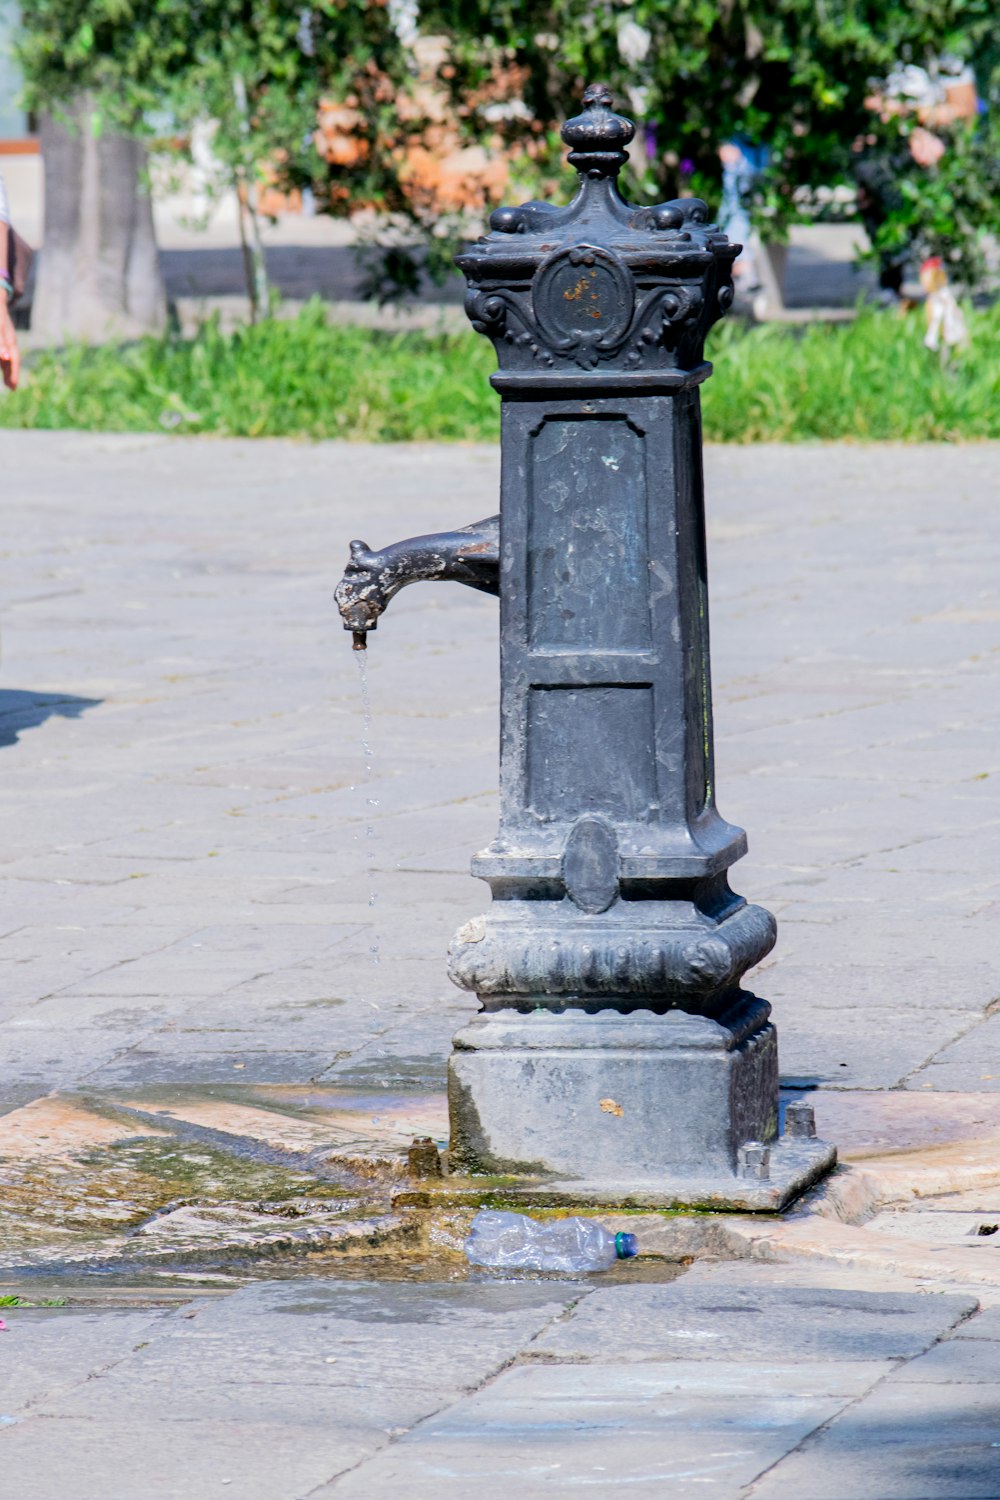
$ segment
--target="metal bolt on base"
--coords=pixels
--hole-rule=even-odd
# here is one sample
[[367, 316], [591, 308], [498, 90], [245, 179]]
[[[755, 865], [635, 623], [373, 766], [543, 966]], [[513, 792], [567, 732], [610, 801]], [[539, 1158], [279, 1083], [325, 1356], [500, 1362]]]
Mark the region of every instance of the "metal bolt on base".
[[792, 1101], [785, 1108], [785, 1132], [788, 1137], [799, 1139], [814, 1139], [817, 1133], [813, 1106], [805, 1101]]
[[751, 1140], [740, 1147], [738, 1152], [739, 1166], [739, 1176], [751, 1180], [766, 1181], [770, 1176], [770, 1147]]
[[415, 1137], [407, 1153], [407, 1172], [409, 1176], [419, 1178], [433, 1178], [442, 1176], [442, 1163], [439, 1148], [431, 1137]]

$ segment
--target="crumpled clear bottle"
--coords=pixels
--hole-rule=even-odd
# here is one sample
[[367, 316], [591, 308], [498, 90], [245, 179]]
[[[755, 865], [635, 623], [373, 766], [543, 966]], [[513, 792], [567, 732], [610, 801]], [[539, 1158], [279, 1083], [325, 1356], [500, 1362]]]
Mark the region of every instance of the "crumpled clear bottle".
[[598, 1224], [578, 1217], [538, 1222], [524, 1215], [503, 1211], [481, 1211], [475, 1216], [464, 1248], [471, 1264], [497, 1268], [513, 1268], [552, 1271], [594, 1271], [608, 1269], [618, 1260], [632, 1258], [639, 1252], [636, 1235], [624, 1232], [613, 1234]]

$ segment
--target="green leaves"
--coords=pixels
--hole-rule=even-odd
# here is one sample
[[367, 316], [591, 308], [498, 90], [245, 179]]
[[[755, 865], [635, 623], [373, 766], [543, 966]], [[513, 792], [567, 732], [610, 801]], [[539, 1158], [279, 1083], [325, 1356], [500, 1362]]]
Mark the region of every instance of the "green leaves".
[[[36, 110], [56, 109], [75, 93], [91, 93], [108, 129], [149, 135], [152, 115], [162, 135], [164, 115], [172, 122], [172, 136], [183, 141], [198, 122], [215, 121], [212, 152], [228, 171], [300, 185], [316, 183], [327, 172], [311, 142], [323, 96], [340, 97], [372, 77], [383, 80], [390, 100], [405, 83], [409, 66], [384, 5], [357, 0], [320, 0], [308, 7], [299, 0], [24, 0], [19, 58], [26, 82], [26, 103]], [[233, 79], [243, 77], [248, 95], [247, 130], [233, 109]], [[392, 163], [370, 151], [360, 179], [369, 179], [376, 165], [386, 181], [394, 179]]]
[[[672, 197], [686, 186], [678, 165], [688, 159], [716, 204], [720, 193], [719, 144], [736, 136], [770, 148], [770, 160], [751, 196], [751, 215], [775, 237], [805, 212], [795, 190], [852, 184], [856, 140], [879, 126], [866, 103], [874, 85], [902, 61], [931, 65], [948, 53], [975, 60], [981, 94], [994, 102], [978, 133], [989, 151], [965, 158], [962, 202], [978, 196], [979, 229], [998, 231], [997, 193], [980, 191], [991, 181], [986, 155], [1000, 156], [1000, 86], [995, 58], [999, 46], [994, 0], [772, 0], [633, 0], [627, 18], [648, 31], [651, 42], [641, 63], [628, 63], [617, 44], [623, 9], [593, 5], [592, 0], [529, 0], [513, 7], [490, 0], [424, 0], [423, 26], [453, 37], [461, 63], [453, 81], [456, 100], [503, 65], [523, 71], [525, 98], [547, 126], [577, 109], [582, 81], [598, 77], [610, 82], [626, 110], [637, 111], [655, 125], [655, 151], [630, 185], [649, 196]], [[934, 183], [915, 178], [916, 196], [910, 222], [921, 231], [924, 218], [939, 220]], [[908, 123], [898, 117], [881, 130], [893, 150]], [[556, 54], [539, 47], [533, 37], [552, 30], [561, 38]], [[506, 132], [512, 143], [527, 131], [516, 122]], [[956, 266], [976, 260], [963, 249]], [[970, 217], [958, 236], [974, 233]], [[551, 170], [551, 162], [541, 162], [538, 177]], [[958, 173], [957, 159], [945, 169], [953, 177]]]
[[958, 124], [947, 131], [947, 149], [935, 166], [925, 169], [906, 159], [899, 172], [898, 196], [890, 202], [888, 216], [877, 232], [875, 250], [895, 252], [910, 245], [916, 258], [940, 255], [952, 279], [970, 288], [984, 284], [988, 276], [989, 240], [1000, 227], [1000, 135], [995, 126]]
[[15, 1294], [0, 1295], [0, 1308], [51, 1308], [62, 1307], [66, 1305], [66, 1298], [45, 1298], [30, 1300]]
[[[466, 138], [509, 153], [515, 188], [526, 196], [549, 195], [563, 155], [553, 127], [577, 110], [584, 81], [607, 78], [623, 105], [651, 128], [634, 147], [627, 188], [638, 199], [670, 198], [694, 183], [717, 204], [720, 192], [719, 145], [737, 136], [770, 149], [769, 162], [750, 194], [750, 213], [772, 238], [807, 213], [808, 190], [853, 183], [859, 139], [876, 132], [889, 152], [905, 146], [906, 120], [897, 116], [881, 126], [866, 103], [873, 86], [901, 62], [931, 64], [948, 54], [973, 59], [988, 111], [968, 138], [947, 126], [947, 155], [934, 170], [905, 171], [900, 206], [882, 229], [888, 243], [907, 238], [946, 256], [955, 273], [969, 279], [983, 272], [983, 235], [1000, 232], [1000, 39], [993, 0], [674, 0], [595, 5], [592, 0], [422, 0], [421, 30], [447, 37], [450, 49], [440, 76]], [[200, 120], [216, 121], [213, 151], [231, 177], [313, 187], [334, 213], [350, 213], [361, 205], [402, 217], [426, 237], [431, 227], [404, 183], [407, 150], [418, 133], [412, 101], [413, 59], [400, 43], [383, 0], [121, 0], [24, 0], [20, 54], [30, 108], [52, 108], [81, 90], [92, 93], [106, 128], [149, 133], [151, 115], [182, 141]], [[324, 99], [357, 112], [355, 156], [327, 164], [312, 144], [318, 109]], [[232, 105], [234, 75], [247, 83], [247, 129], [242, 129]], [[648, 47], [623, 46], [624, 24], [648, 35]], [[526, 108], [500, 117], [486, 106], [516, 99]]]

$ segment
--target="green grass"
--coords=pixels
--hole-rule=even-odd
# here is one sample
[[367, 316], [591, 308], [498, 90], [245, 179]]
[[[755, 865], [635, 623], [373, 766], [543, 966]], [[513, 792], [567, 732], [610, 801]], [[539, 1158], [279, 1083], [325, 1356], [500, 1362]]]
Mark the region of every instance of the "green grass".
[[722, 442], [837, 440], [953, 441], [1000, 438], [1000, 309], [1000, 304], [987, 311], [968, 313], [972, 345], [945, 365], [922, 344], [926, 324], [921, 309], [900, 318], [896, 313], [867, 311], [848, 324], [814, 324], [795, 329], [774, 324], [748, 329], [732, 323], [716, 328], [708, 351], [717, 372], [704, 389], [704, 426], [707, 439]]
[[[499, 402], [487, 380], [496, 363], [487, 341], [472, 334], [390, 333], [328, 325], [318, 300], [290, 320], [275, 319], [225, 335], [210, 321], [192, 339], [148, 338], [129, 345], [79, 346], [31, 355], [24, 389], [0, 401], [0, 427], [196, 433], [388, 441], [439, 440], [492, 441], [499, 435]], [[708, 349], [717, 373], [704, 389], [705, 437], [720, 442], [831, 440], [959, 440], [1000, 438], [1000, 306], [971, 314], [972, 346], [946, 367], [922, 346], [923, 316], [865, 312], [850, 324], [746, 327], [733, 321], [715, 330]]]
[[49, 1308], [66, 1306], [66, 1298], [45, 1298], [34, 1300], [27, 1299], [15, 1294], [6, 1294], [0, 1297], [0, 1308], [33, 1308], [42, 1307]]

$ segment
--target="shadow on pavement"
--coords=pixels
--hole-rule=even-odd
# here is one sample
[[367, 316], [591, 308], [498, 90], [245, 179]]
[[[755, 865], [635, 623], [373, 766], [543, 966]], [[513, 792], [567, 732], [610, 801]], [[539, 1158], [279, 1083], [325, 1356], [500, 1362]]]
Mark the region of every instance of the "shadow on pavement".
[[52, 716], [75, 718], [88, 709], [97, 706], [102, 700], [26, 690], [0, 689], [0, 748], [16, 744], [22, 730], [38, 727]]

